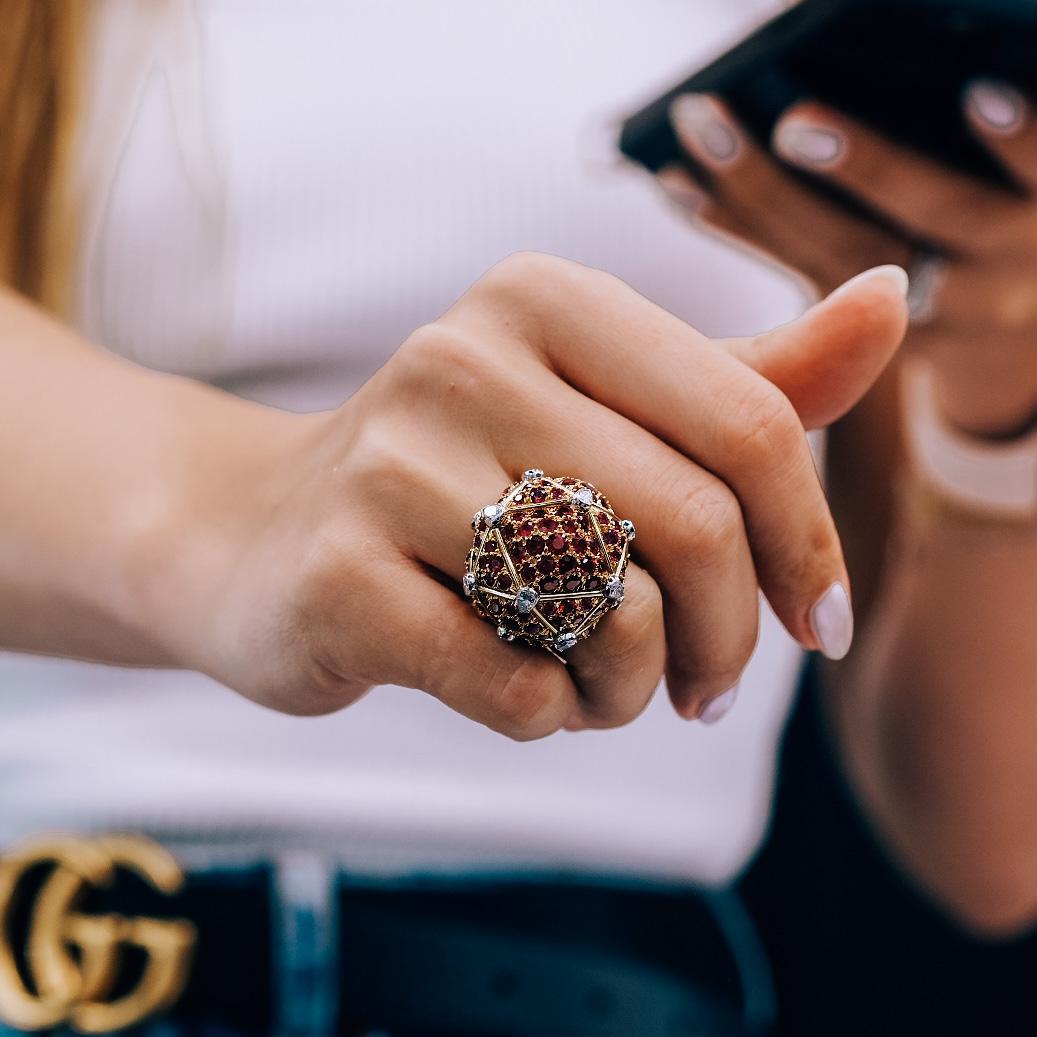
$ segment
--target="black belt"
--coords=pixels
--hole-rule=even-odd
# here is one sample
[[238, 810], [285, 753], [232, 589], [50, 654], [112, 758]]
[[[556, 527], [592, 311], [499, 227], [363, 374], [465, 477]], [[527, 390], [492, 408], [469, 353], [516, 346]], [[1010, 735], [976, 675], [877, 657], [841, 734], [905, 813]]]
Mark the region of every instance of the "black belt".
[[[681, 890], [611, 888], [543, 881], [359, 884], [343, 879], [333, 895], [337, 952], [333, 952], [338, 1035], [356, 1037], [374, 1032], [400, 1037], [729, 1037], [763, 1032], [745, 1021], [745, 967], [731, 953], [731, 938], [708, 900]], [[81, 906], [84, 913], [189, 920], [198, 932], [187, 988], [162, 1018], [189, 1028], [219, 1027], [250, 1035], [270, 1034], [278, 1017], [279, 966], [276, 948], [281, 915], [272, 869], [263, 867], [191, 874], [178, 894], [161, 895], [131, 875], [122, 875], [111, 889], [93, 890]]]

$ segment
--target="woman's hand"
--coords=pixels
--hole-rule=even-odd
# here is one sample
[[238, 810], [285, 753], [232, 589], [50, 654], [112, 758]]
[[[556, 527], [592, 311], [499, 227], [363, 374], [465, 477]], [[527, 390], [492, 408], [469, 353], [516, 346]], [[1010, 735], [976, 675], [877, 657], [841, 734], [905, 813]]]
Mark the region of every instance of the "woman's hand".
[[[191, 505], [210, 516], [204, 542], [224, 538], [229, 562], [215, 566], [207, 591], [185, 619], [183, 602], [171, 598], [159, 628], [183, 631], [170, 653], [264, 704], [292, 713], [318, 713], [344, 707], [381, 682], [424, 689], [466, 716], [519, 739], [541, 737], [564, 727], [609, 727], [629, 722], [643, 710], [665, 669], [675, 709], [692, 719], [736, 684], [757, 639], [759, 588], [797, 641], [837, 657], [849, 648], [852, 623], [841, 547], [803, 430], [835, 420], [865, 392], [895, 351], [907, 322], [902, 270], [875, 271], [828, 299], [798, 321], [754, 340], [712, 342], [609, 275], [544, 255], [518, 255], [496, 266], [440, 320], [417, 331], [374, 378], [339, 411], [276, 423], [277, 444], [251, 443], [253, 454], [270, 456], [260, 493], [235, 492], [221, 507]], [[471, 536], [470, 516], [526, 468], [533, 466], [593, 481], [639, 529], [625, 603], [561, 664], [542, 651], [501, 642], [458, 591]], [[160, 609], [165, 580], [156, 574], [152, 607]]]
[[[930, 355], [946, 417], [965, 430], [983, 434], [1012, 434], [1031, 423], [1037, 414], [1037, 122], [1023, 96], [1004, 84], [979, 80], [965, 93], [965, 113], [977, 136], [1013, 177], [1018, 190], [1001, 189], [960, 174], [885, 138], [839, 112], [813, 101], [796, 104], [778, 122], [769, 151], [753, 143], [720, 101], [696, 94], [680, 98], [673, 107], [673, 123], [686, 150], [710, 175], [708, 195], [681, 169], [672, 166], [661, 175], [672, 196], [694, 207], [703, 222], [751, 244], [805, 275], [823, 292], [860, 270], [886, 262], [910, 266], [914, 242], [924, 240], [942, 248], [948, 258], [932, 321], [912, 328], [907, 344]], [[788, 174], [792, 165], [842, 187], [882, 219], [856, 216]]]

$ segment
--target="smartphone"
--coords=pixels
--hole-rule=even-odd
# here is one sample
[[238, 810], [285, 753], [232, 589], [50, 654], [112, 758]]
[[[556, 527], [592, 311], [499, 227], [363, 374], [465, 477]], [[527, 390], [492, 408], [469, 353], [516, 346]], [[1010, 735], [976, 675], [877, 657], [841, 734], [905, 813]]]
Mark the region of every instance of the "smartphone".
[[1002, 166], [975, 139], [962, 114], [962, 90], [976, 77], [1000, 79], [1037, 96], [1037, 0], [802, 0], [707, 66], [628, 118], [622, 126], [619, 150], [653, 172], [676, 160], [695, 167], [679, 147], [667, 116], [671, 101], [684, 91], [722, 95], [751, 134], [766, 142], [780, 114], [796, 100], [810, 98], [829, 103], [892, 138], [981, 178], [1007, 184], [1011, 182]]

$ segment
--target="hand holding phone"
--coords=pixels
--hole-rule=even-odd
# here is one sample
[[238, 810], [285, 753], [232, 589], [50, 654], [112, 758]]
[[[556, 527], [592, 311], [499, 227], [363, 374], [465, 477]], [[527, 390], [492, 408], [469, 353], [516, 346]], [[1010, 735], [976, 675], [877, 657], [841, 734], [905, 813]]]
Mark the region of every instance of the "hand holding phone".
[[[942, 268], [928, 322], [914, 326], [907, 344], [934, 359], [942, 404], [951, 422], [966, 431], [1012, 433], [1037, 417], [1037, 203], [1037, 120], [1029, 98], [1037, 95], [1033, 70], [1011, 62], [1029, 45], [1036, 54], [1033, 2], [938, 0], [807, 0], [731, 53], [627, 122], [623, 145], [697, 201], [697, 220], [748, 244], [807, 276], [824, 291], [866, 267], [893, 262], [917, 272], [931, 267], [931, 255], [941, 256]], [[931, 38], [900, 31], [905, 24], [959, 24], [946, 19], [969, 9], [976, 32], [956, 37], [951, 30]], [[879, 47], [853, 57], [847, 25], [872, 26], [867, 39]], [[799, 76], [793, 89], [772, 89], [777, 81], [789, 85], [788, 69], [828, 69], [826, 77]], [[961, 41], [956, 64], [924, 62], [926, 56], [951, 54], [953, 37]], [[1019, 73], [1009, 80], [991, 75], [995, 56]], [[809, 50], [821, 39], [845, 44], [825, 56]], [[665, 132], [648, 133], [652, 120], [665, 112]], [[846, 60], [840, 73], [834, 55]]]

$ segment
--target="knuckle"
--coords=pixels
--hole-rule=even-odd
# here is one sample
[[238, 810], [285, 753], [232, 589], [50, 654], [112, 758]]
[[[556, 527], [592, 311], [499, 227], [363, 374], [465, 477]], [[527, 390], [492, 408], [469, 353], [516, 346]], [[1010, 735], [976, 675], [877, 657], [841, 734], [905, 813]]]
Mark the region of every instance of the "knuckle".
[[741, 506], [736, 496], [719, 479], [684, 487], [675, 498], [677, 502], [672, 527], [676, 531], [678, 540], [688, 544], [693, 558], [726, 558], [746, 535]]
[[475, 297], [483, 300], [499, 314], [504, 314], [509, 322], [512, 317], [534, 335], [546, 316], [571, 303], [574, 294], [585, 292], [587, 286], [595, 276], [606, 276], [573, 261], [547, 254], [534, 252], [520, 252], [509, 256], [492, 268], [482, 277], [473, 290]]
[[804, 436], [804, 431], [793, 405], [780, 389], [761, 380], [761, 384], [755, 385], [741, 396], [734, 409], [736, 417], [730, 430], [728, 448], [730, 455], [741, 463], [753, 466], [771, 466], [777, 461], [783, 461], [798, 451]]
[[559, 278], [565, 276], [574, 264], [549, 254], [532, 251], [519, 251], [506, 257], [490, 269], [478, 282], [478, 288], [492, 293], [501, 292], [510, 295], [516, 292], [522, 294], [553, 283]]
[[414, 449], [413, 440], [402, 434], [400, 427], [394, 422], [371, 418], [357, 434], [351, 448], [348, 460], [340, 472], [349, 488], [350, 494], [366, 501], [385, 501], [387, 497], [394, 499], [423, 486], [427, 473], [421, 454]]
[[503, 342], [477, 336], [464, 329], [444, 323], [433, 323], [423, 327], [411, 335], [394, 357], [396, 379], [395, 388], [398, 398], [408, 406], [418, 403], [452, 407], [462, 405], [498, 391], [506, 381], [509, 366], [500, 359]]
[[554, 679], [544, 661], [530, 654], [519, 658], [511, 669], [491, 688], [490, 703], [493, 720], [492, 726], [517, 741], [533, 740], [544, 737], [558, 730], [566, 718], [562, 713], [564, 704], [557, 692]]

